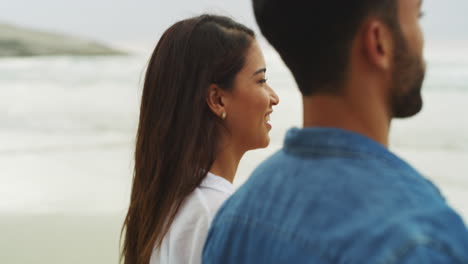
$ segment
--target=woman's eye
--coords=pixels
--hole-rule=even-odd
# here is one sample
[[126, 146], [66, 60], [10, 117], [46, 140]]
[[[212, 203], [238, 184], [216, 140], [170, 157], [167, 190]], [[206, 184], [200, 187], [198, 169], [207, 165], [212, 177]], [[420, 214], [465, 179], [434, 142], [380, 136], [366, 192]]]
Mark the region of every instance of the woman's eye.
[[262, 84], [267, 82], [267, 79], [265, 78], [262, 79], [257, 82], [260, 84]]
[[419, 18], [423, 18], [425, 15], [426, 14], [422, 11], [420, 11], [419, 14]]

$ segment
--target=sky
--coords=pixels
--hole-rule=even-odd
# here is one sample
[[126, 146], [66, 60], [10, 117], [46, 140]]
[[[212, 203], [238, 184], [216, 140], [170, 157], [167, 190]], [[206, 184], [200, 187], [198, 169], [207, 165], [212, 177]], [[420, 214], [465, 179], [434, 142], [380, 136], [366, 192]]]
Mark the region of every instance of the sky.
[[[214, 12], [229, 16], [257, 30], [254, 18], [250, 0], [111, 0], [43, 0], [39, 1], [31, 0], [14, 0], [2, 5], [0, 9], [0, 22], [35, 28], [62, 33], [67, 33], [116, 45], [125, 46], [155, 44], [164, 30], [178, 20], [205, 12]], [[426, 37], [426, 41], [457, 40], [468, 41], [468, 19], [465, 15], [468, 11], [468, 0], [423, 0], [423, 10], [426, 14], [422, 22]]]

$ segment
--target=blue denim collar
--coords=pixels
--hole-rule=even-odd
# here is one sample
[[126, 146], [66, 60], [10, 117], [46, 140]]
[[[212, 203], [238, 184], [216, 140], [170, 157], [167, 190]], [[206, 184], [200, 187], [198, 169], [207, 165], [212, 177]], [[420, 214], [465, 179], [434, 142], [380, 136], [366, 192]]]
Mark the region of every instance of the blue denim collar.
[[284, 150], [288, 153], [302, 155], [335, 155], [355, 157], [379, 159], [403, 169], [407, 169], [414, 170], [411, 166], [398, 157], [381, 144], [363, 135], [350, 131], [336, 128], [320, 127], [314, 127], [310, 128], [292, 128], [287, 132], [284, 143]]

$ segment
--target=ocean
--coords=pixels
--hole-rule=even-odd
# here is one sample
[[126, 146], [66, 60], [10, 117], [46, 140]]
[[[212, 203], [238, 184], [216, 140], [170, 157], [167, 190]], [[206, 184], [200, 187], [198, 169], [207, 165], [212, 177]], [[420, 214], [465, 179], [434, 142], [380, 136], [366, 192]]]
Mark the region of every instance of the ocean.
[[[119, 235], [130, 192], [133, 150], [141, 89], [149, 53], [144, 52], [129, 56], [91, 57], [66, 57], [0, 58], [0, 263], [117, 263], [119, 251]], [[468, 221], [468, 73], [468, 50], [464, 46], [436, 45], [426, 49], [427, 73], [423, 89], [424, 105], [423, 112], [412, 118], [393, 121], [391, 132], [391, 149], [418, 169], [429, 179], [439, 186], [450, 204]], [[249, 152], [242, 159], [235, 181], [236, 186], [242, 184], [256, 165], [281, 147], [283, 138], [289, 127], [301, 127], [302, 113], [300, 95], [291, 75], [278, 56], [271, 48], [265, 46], [264, 51], [267, 63], [269, 83], [281, 98], [271, 117], [271, 143], [268, 148]]]

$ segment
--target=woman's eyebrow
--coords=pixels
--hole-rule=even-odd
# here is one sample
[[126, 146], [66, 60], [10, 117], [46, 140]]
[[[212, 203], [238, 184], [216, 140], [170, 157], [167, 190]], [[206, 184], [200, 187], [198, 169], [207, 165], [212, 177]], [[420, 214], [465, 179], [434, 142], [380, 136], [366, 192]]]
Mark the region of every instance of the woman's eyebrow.
[[253, 73], [255, 74], [251, 75], [254, 76], [263, 72], [264, 74], [266, 72], [266, 68], [262, 68], [260, 69]]

